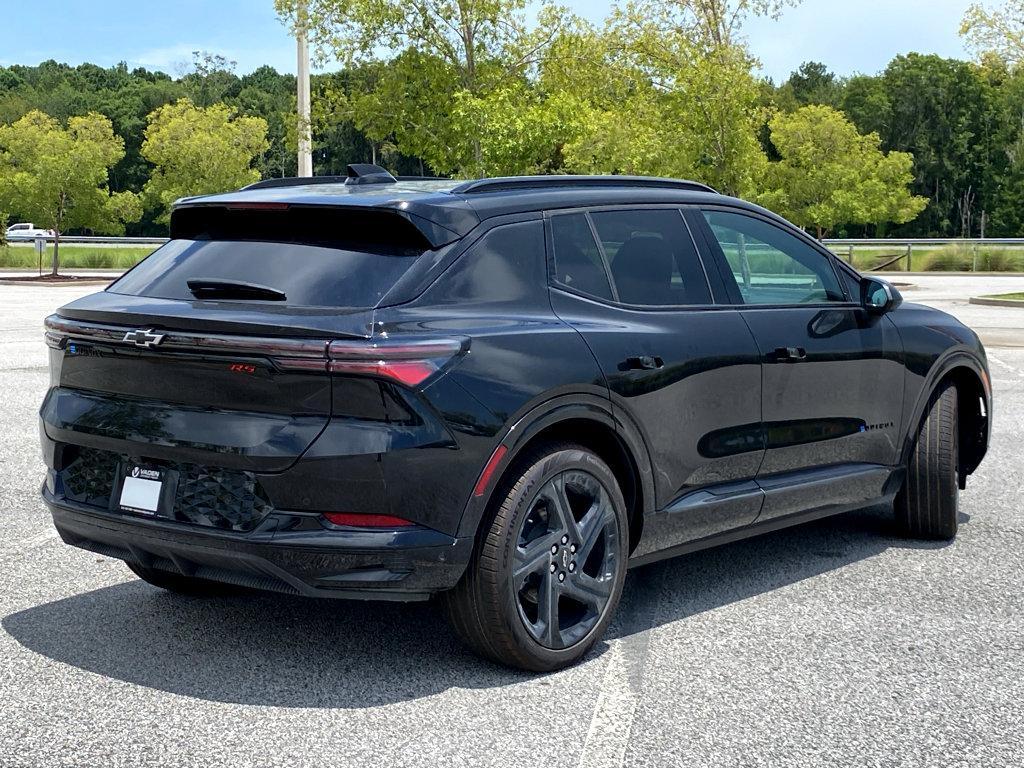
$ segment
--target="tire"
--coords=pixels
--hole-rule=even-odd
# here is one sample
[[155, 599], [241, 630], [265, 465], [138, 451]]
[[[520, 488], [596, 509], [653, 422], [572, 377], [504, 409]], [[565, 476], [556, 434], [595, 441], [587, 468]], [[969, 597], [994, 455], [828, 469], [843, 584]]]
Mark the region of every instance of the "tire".
[[472, 559], [458, 586], [441, 596], [443, 608], [453, 629], [472, 650], [484, 657], [507, 666], [537, 672], [550, 671], [569, 666], [584, 656], [604, 633], [621, 596], [629, 549], [627, 516], [623, 497], [613, 473], [601, 459], [585, 448], [571, 444], [549, 444], [533, 450], [515, 462], [502, 478], [481, 527]]
[[896, 521], [903, 534], [911, 538], [927, 540], [953, 540], [958, 530], [958, 405], [955, 385], [948, 382], [939, 386], [931, 396], [909, 460], [906, 480], [895, 501]]
[[228, 595], [239, 592], [239, 588], [227, 584], [150, 568], [131, 563], [126, 563], [129, 569], [144, 581], [154, 586], [174, 593], [198, 597], [208, 597]]

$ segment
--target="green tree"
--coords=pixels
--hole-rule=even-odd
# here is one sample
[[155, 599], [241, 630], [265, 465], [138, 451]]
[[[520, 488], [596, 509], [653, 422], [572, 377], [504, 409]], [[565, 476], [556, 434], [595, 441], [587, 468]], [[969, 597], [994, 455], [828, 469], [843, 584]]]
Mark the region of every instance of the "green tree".
[[782, 159], [768, 166], [765, 191], [761, 197], [762, 201], [800, 226], [815, 229], [819, 238], [840, 224], [855, 223], [867, 224], [902, 223], [915, 218], [926, 207], [927, 199], [910, 194], [908, 186], [912, 180], [912, 157], [906, 153], [892, 152], [885, 154], [879, 148], [879, 138], [876, 134], [862, 135], [842, 113], [824, 105], [809, 105], [790, 114], [780, 113], [770, 120], [771, 138]]
[[238, 108], [241, 114], [266, 119], [268, 126], [268, 150], [260, 159], [258, 166], [263, 177], [277, 177], [295, 175], [297, 165], [296, 154], [288, 144], [289, 131], [296, 121], [296, 80], [294, 76], [276, 72], [272, 67], [262, 66], [241, 78], [241, 87], [237, 96], [230, 100], [229, 104]]
[[114, 135], [110, 121], [104, 116], [92, 113], [70, 119], [66, 128], [44, 113], [34, 110], [11, 125], [0, 126], [0, 192], [3, 196], [0, 207], [56, 232], [51, 275], [58, 274], [60, 235], [70, 229], [83, 228], [109, 234], [124, 234], [124, 223], [138, 220], [142, 214], [138, 196], [130, 192], [111, 193], [108, 188], [108, 172], [124, 155], [123, 139]]
[[779, 104], [788, 111], [811, 104], [822, 104], [839, 108], [844, 89], [842, 81], [831, 72], [825, 64], [811, 61], [802, 64], [779, 89]]
[[371, 72], [367, 81], [353, 83], [347, 102], [355, 122], [375, 144], [392, 141], [401, 153], [420, 156], [437, 172], [477, 175], [493, 172], [485, 162], [486, 125], [494, 125], [494, 118], [481, 118], [481, 112], [493, 109], [495, 116], [506, 110], [508, 92], [524, 84], [545, 50], [563, 24], [564, 14], [546, 5], [540, 9], [536, 26], [527, 26], [524, 13], [527, 0], [486, 0], [470, 3], [453, 0], [426, 0], [412, 5], [396, 0], [311, 0], [306, 17], [300, 18], [299, 0], [275, 0], [279, 14], [294, 25], [305, 26], [320, 57], [332, 56], [351, 66], [378, 60], [381, 49], [397, 53]]
[[266, 120], [258, 117], [235, 117], [231, 108], [220, 104], [198, 109], [189, 99], [182, 99], [159, 108], [150, 115], [142, 153], [155, 167], [145, 189], [146, 202], [162, 211], [160, 221], [167, 221], [171, 204], [180, 197], [226, 191], [252, 183], [260, 178], [259, 171], [253, 168], [253, 163], [268, 149]]
[[[732, 21], [710, 22], [698, 13], [699, 8], [658, 0], [647, 0], [620, 8], [601, 31], [592, 30], [555, 44], [542, 68], [541, 87], [550, 92], [560, 91], [582, 101], [574, 135], [567, 136], [563, 152], [567, 169], [583, 173], [634, 173], [695, 178], [731, 194], [752, 194], [766, 159], [757, 137], [766, 117], [760, 103], [761, 87], [752, 72], [755, 62], [743, 46], [730, 42]], [[727, 6], [721, 3], [708, 3], [706, 8]]]
[[889, 135], [893, 110], [889, 91], [885, 79], [880, 76], [857, 75], [846, 81], [841, 93], [839, 107], [854, 123], [862, 133], [878, 133], [883, 139]]
[[968, 46], [977, 56], [994, 55], [1014, 67], [1024, 62], [1024, 0], [1006, 0], [1000, 5], [990, 7], [982, 3], [974, 3], [968, 7], [962, 19], [960, 33], [965, 39]]
[[800, 0], [677, 0], [671, 4], [678, 17], [684, 21], [691, 36], [703, 40], [712, 47], [727, 46], [737, 44], [740, 30], [745, 20], [751, 16], [764, 16], [777, 19], [786, 7], [797, 5]]
[[[973, 64], [932, 55], [911, 54], [895, 57], [882, 75], [889, 106], [881, 136], [883, 149], [910, 152], [915, 159], [913, 192], [931, 199], [919, 223], [925, 232], [942, 236], [958, 235], [966, 237], [975, 233], [982, 209], [991, 211], [994, 197], [998, 194], [998, 171], [1005, 162], [999, 113], [992, 83], [983, 68]], [[857, 124], [862, 132], [869, 127]]]
[[203, 51], [193, 51], [193, 60], [190, 71], [181, 78], [181, 82], [192, 102], [202, 108], [209, 107], [215, 104], [224, 102], [227, 98], [237, 96], [241, 87], [241, 80], [233, 73], [238, 63], [221, 55]]

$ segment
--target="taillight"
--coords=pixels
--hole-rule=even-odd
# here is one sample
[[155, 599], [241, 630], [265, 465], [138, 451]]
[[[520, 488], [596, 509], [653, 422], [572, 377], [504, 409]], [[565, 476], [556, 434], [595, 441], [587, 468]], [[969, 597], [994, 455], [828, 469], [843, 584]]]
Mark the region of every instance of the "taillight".
[[330, 523], [340, 526], [371, 528], [398, 528], [414, 526], [412, 522], [402, 518], [394, 516], [378, 514], [338, 513], [323, 513], [322, 517]]
[[372, 342], [334, 341], [328, 347], [328, 370], [335, 373], [368, 375], [388, 378], [410, 387], [420, 385], [465, 349], [465, 343], [458, 339], [432, 339], [391, 341], [383, 338]]

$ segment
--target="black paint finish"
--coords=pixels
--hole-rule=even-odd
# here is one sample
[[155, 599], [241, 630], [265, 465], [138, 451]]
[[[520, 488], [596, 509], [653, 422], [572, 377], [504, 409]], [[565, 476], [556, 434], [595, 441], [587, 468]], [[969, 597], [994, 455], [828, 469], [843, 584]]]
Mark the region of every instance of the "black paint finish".
[[[755, 206], [696, 189], [594, 185], [451, 192], [452, 184], [404, 182], [338, 190], [334, 185], [242, 191], [188, 202], [180, 210], [203, 206], [202, 221], [216, 221], [219, 206], [264, 203], [344, 209], [350, 224], [371, 208], [382, 215], [371, 221], [410, 224], [432, 245], [372, 308], [300, 308], [249, 301], [176, 300], [101, 292], [70, 303], [47, 322], [52, 384], [40, 411], [43, 450], [49, 469], [43, 495], [66, 542], [129, 560], [283, 592], [347, 597], [417, 599], [454, 585], [469, 559], [477, 530], [506, 472], [530, 445], [549, 439], [587, 444], [613, 467], [631, 505], [631, 557], [639, 564], [868, 504], [890, 501], [902, 482], [904, 463], [930, 391], [946, 376], [956, 380], [961, 400], [962, 477], [977, 468], [987, 447], [992, 402], [984, 351], [975, 334], [944, 313], [907, 303], [881, 314], [859, 303], [860, 277], [795, 228]], [[588, 297], [555, 279], [549, 226], [552, 213], [655, 209], [676, 213], [692, 259], [684, 276], [703, 305], [639, 306]], [[701, 206], [753, 214], [804, 240], [839, 272], [847, 301], [800, 305], [745, 305], [721, 252], [711, 246]], [[457, 339], [460, 349], [419, 385], [405, 385], [377, 371], [329, 371], [328, 344], [396, 345], [422, 339]], [[122, 512], [110, 497], [133, 462], [187, 480], [204, 495], [198, 505], [151, 517]], [[411, 526], [378, 530], [330, 526], [320, 515], [330, 512], [388, 515], [410, 520]], [[238, 497], [224, 516], [211, 515], [207, 499], [224, 486]], [[145, 349], [123, 338], [135, 330], [151, 330], [162, 341]], [[493, 480], [476, 490], [482, 471], [501, 446]]]

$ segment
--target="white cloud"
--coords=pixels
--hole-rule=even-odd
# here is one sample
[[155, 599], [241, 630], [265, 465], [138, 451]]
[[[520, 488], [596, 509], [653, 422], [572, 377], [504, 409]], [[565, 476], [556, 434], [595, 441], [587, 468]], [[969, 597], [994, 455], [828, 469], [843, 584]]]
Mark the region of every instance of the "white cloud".
[[153, 70], [160, 70], [173, 75], [179, 75], [182, 66], [191, 66], [193, 51], [204, 50], [203, 46], [197, 43], [193, 44], [182, 43], [173, 45], [154, 48], [144, 51], [126, 59], [129, 64], [143, 67]]

